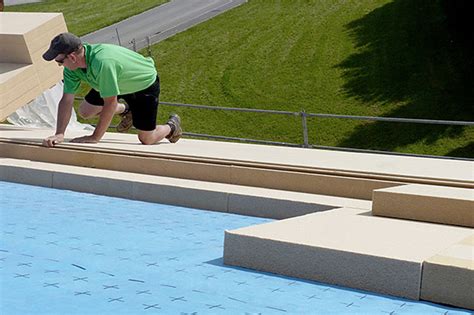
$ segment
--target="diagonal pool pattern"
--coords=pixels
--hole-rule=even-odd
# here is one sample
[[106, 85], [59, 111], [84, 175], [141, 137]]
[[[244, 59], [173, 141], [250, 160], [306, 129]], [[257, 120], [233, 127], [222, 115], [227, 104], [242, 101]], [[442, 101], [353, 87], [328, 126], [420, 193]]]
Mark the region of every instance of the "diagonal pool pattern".
[[0, 314], [322, 314], [467, 314], [471, 312], [430, 303], [407, 300], [245, 269], [225, 266], [222, 262], [224, 230], [269, 222], [265, 219], [129, 200], [20, 184], [0, 182], [1, 215], [0, 220]]

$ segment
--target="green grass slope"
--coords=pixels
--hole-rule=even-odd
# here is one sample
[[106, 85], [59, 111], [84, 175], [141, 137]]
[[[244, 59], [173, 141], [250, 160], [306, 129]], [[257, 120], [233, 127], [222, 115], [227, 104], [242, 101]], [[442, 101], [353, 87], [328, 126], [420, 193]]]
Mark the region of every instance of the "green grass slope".
[[[474, 120], [474, 93], [472, 75], [473, 63], [470, 56], [452, 40], [444, 24], [444, 16], [438, 1], [428, 0], [316, 0], [312, 1], [294, 0], [250, 0], [248, 3], [154, 46], [153, 53], [162, 81], [162, 101], [222, 106], [239, 107], [340, 114], [453, 120]], [[474, 157], [474, 127], [434, 126], [312, 118], [308, 124], [311, 144], [441, 155], [465, 156]], [[178, 108], [187, 131], [285, 142], [302, 143], [301, 119], [297, 117], [242, 113], [235, 113]], [[172, 109], [162, 105], [160, 120]]]
[[[162, 101], [220, 106], [241, 107], [319, 113], [474, 121], [474, 67], [472, 54], [449, 34], [439, 0], [250, 0], [241, 6], [205, 22], [154, 46], [152, 50], [162, 82]], [[337, 119], [310, 118], [308, 122], [310, 144], [425, 154], [474, 157], [474, 127], [427, 125], [357, 121]], [[182, 114], [185, 131], [217, 135], [296, 143], [303, 143], [301, 117], [175, 108], [161, 104], [159, 121], [163, 122], [171, 110]], [[165, 2], [160, 0], [131, 1], [91, 1], [47, 0], [42, 3], [8, 7], [12, 11], [55, 11], [64, 13], [70, 30], [80, 35], [87, 33]]]

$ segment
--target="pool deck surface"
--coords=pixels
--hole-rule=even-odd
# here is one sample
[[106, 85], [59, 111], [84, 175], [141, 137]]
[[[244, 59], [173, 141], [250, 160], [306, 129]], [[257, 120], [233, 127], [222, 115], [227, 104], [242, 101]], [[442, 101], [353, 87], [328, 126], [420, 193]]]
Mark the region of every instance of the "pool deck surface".
[[[370, 174], [387, 174], [432, 179], [445, 179], [462, 182], [474, 183], [474, 165], [471, 161], [379, 154], [346, 152], [314, 149], [295, 148], [261, 145], [182, 139], [177, 144], [172, 144], [165, 140], [155, 145], [147, 146], [140, 144], [136, 135], [130, 134], [106, 133], [101, 142], [96, 144], [79, 144], [66, 142], [72, 138], [88, 134], [88, 132], [71, 131], [66, 133], [66, 141], [57, 147], [119, 151], [123, 153], [138, 154], [162, 154], [172, 156], [203, 158], [207, 158], [218, 161], [236, 161], [298, 167], [304, 167], [332, 171], [343, 171]], [[2, 125], [0, 125], [0, 141], [40, 144], [43, 139], [55, 133], [50, 129], [31, 129]]]

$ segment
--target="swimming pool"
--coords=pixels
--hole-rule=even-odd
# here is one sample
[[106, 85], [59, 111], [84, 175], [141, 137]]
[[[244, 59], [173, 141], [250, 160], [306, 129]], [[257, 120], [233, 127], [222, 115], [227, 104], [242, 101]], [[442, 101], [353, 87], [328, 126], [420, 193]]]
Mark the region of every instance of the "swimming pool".
[[429, 303], [402, 299], [240, 268], [225, 266], [222, 262], [224, 231], [271, 221], [272, 220], [158, 204], [5, 182], [0, 182], [0, 202], [1, 206], [0, 227], [0, 292], [1, 314], [323, 314], [329, 314], [470, 314], [470, 312]]

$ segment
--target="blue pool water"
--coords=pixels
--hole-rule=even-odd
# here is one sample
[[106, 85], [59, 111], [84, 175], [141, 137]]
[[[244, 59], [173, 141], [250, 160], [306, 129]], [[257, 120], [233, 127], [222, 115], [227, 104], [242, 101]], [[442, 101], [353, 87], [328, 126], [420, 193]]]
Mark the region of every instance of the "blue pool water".
[[4, 182], [0, 182], [0, 203], [1, 207], [0, 226], [0, 314], [231, 314], [468, 314], [469, 312], [434, 304], [407, 300], [244, 269], [226, 266], [222, 262], [224, 230], [268, 222], [272, 220], [164, 205]]

